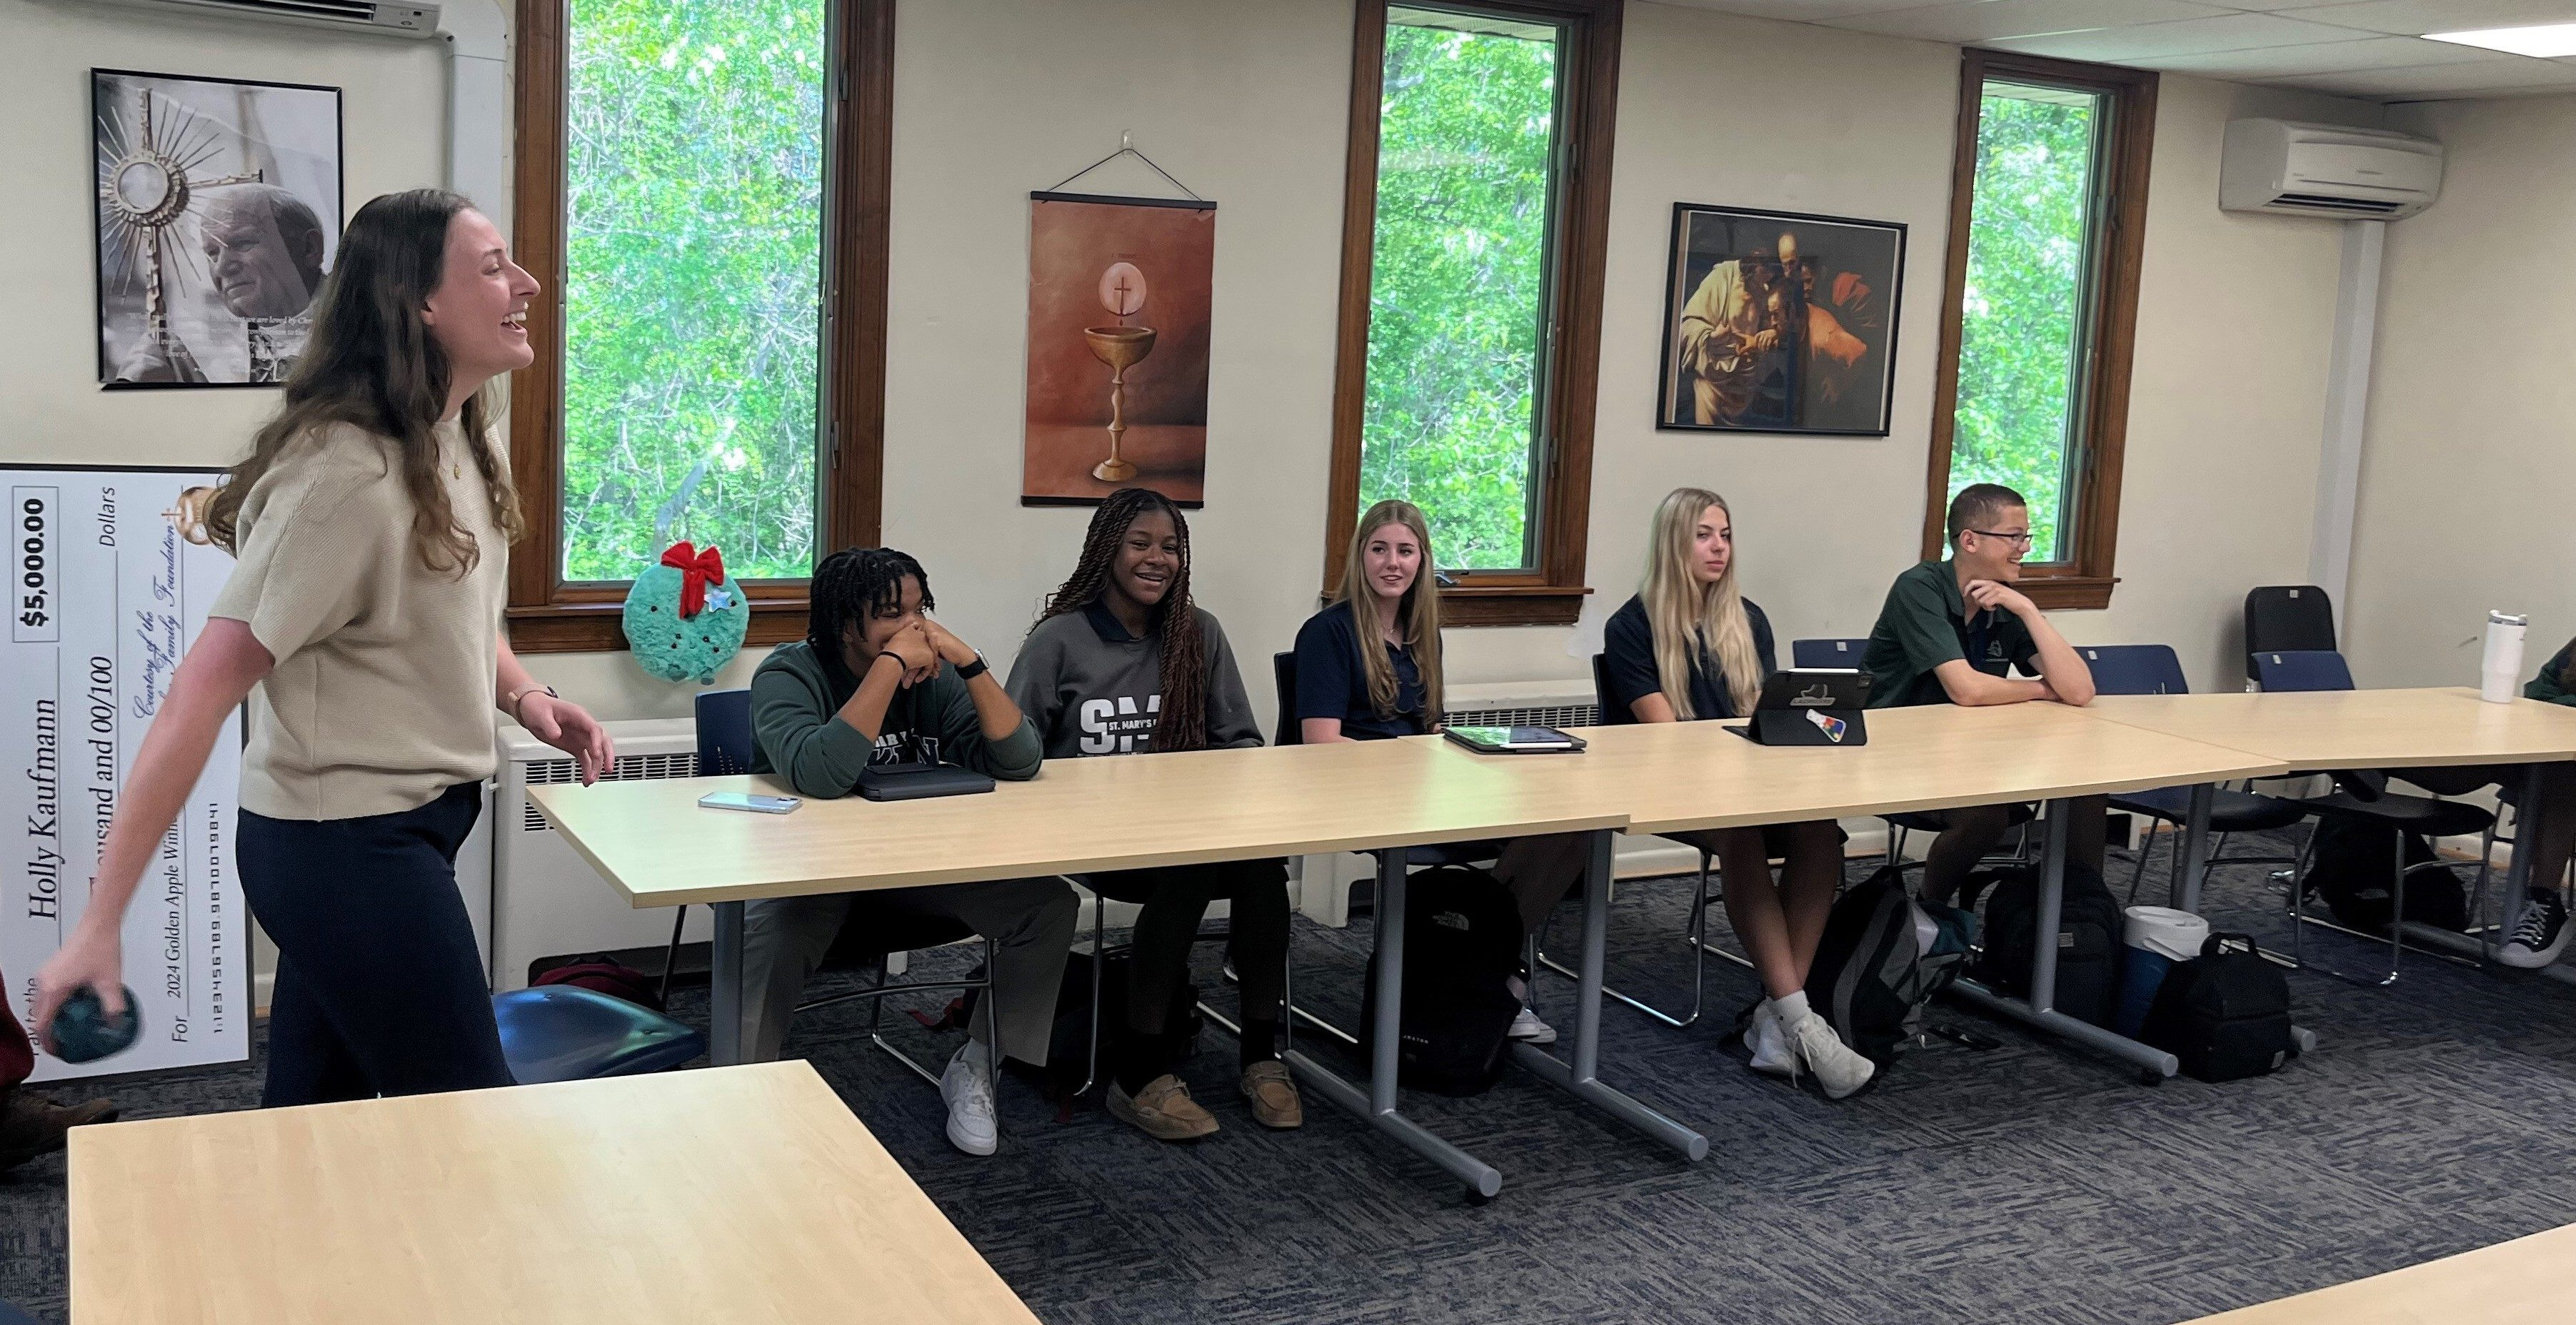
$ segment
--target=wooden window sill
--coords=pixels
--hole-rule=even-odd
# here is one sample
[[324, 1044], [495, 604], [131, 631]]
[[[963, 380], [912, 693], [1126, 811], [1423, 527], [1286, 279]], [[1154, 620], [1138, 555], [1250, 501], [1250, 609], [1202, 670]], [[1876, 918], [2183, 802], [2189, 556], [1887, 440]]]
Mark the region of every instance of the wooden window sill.
[[1593, 591], [1587, 587], [1565, 587], [1536, 585], [1480, 586], [1466, 585], [1441, 591], [1443, 626], [1477, 627], [1492, 626], [1568, 625], [1576, 621], [1585, 598]]
[[[625, 651], [630, 647], [622, 629], [623, 596], [614, 600], [561, 602], [537, 606], [518, 606], [507, 609], [506, 623], [513, 650], [522, 654]], [[770, 646], [804, 638], [809, 618], [808, 599], [802, 596], [754, 599], [744, 647]]]
[[2043, 610], [2074, 609], [2098, 610], [2107, 608], [2118, 578], [2114, 576], [2028, 575], [2015, 586]]

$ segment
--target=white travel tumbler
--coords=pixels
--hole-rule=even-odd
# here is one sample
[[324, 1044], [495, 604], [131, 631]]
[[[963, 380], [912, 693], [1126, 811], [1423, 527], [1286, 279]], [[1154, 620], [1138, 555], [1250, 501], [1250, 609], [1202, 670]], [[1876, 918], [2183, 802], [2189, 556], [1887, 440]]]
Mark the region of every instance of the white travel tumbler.
[[2481, 697], [2488, 702], [2509, 703], [2518, 696], [2527, 617], [2492, 609], [2488, 618], [2484, 646]]

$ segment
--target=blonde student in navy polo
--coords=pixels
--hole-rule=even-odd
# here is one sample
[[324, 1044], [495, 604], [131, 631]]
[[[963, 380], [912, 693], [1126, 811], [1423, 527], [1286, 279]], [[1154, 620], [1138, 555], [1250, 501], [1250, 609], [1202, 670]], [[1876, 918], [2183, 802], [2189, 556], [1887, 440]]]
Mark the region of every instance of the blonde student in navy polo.
[[[1666, 496], [1653, 519], [1643, 585], [1606, 624], [1604, 657], [1611, 702], [1625, 704], [1637, 722], [1709, 720], [1747, 715], [1776, 664], [1772, 632], [1761, 608], [1741, 595], [1730, 510], [1722, 497], [1705, 489], [1681, 488]], [[1844, 1044], [1826, 1019], [1809, 1007], [1804, 988], [1842, 877], [1844, 835], [1833, 821], [1823, 820], [1761, 827], [1667, 834], [1713, 853], [1723, 873], [1723, 900], [1730, 923], [1752, 959], [1766, 993], [1744, 1038], [1755, 1071], [1792, 1078], [1809, 1070], [1829, 1096], [1839, 1099], [1861, 1089], [1876, 1071], [1873, 1063]], [[1775, 883], [1769, 861], [1783, 859], [1782, 877]]]
[[[1439, 608], [1432, 543], [1424, 514], [1408, 501], [1386, 500], [1374, 504], [1356, 524], [1335, 601], [1304, 624], [1296, 640], [1296, 710], [1304, 743], [1380, 739], [1425, 734], [1440, 727], [1443, 687]], [[1550, 834], [1502, 843], [1493, 873], [1513, 895], [1527, 932], [1533, 932], [1580, 879], [1590, 854], [1583, 834]], [[1552, 1043], [1556, 1033], [1524, 1005], [1509, 1034], [1534, 1043]], [[1526, 998], [1525, 982], [1514, 989]]]

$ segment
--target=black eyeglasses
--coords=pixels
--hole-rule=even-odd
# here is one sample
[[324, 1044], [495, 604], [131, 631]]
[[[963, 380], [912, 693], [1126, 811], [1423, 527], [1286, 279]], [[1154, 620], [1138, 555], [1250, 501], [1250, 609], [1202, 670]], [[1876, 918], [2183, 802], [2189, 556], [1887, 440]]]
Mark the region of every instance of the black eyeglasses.
[[2008, 540], [2023, 548], [2033, 546], [2034, 536], [2030, 531], [2017, 534], [1969, 529], [1965, 532], [1998, 539]]

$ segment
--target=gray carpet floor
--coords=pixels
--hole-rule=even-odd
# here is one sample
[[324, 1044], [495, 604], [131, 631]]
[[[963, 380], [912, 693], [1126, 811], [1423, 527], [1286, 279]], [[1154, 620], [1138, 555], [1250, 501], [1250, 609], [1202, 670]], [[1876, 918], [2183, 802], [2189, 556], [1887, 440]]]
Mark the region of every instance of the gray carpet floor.
[[[1408, 1322], [2170, 1322], [2352, 1279], [2576, 1221], [2576, 988], [2413, 957], [2394, 990], [2361, 989], [2305, 972], [2290, 975], [2300, 1021], [2322, 1036], [2320, 1050], [2268, 1078], [2213, 1086], [2182, 1078], [2148, 1089], [2114, 1063], [1945, 1003], [1933, 1017], [2002, 1042], [1985, 1051], [1939, 1040], [1907, 1054], [1879, 1088], [1843, 1103], [1748, 1072], [1724, 1028], [1758, 990], [1742, 967], [1710, 962], [1710, 1018], [1677, 1032], [1613, 1004], [1604, 1011], [1604, 1079], [1710, 1135], [1707, 1160], [1688, 1164], [1519, 1071], [1471, 1100], [1407, 1095], [1407, 1111], [1505, 1173], [1502, 1196], [1476, 1207], [1447, 1178], [1310, 1094], [1302, 1132], [1263, 1132], [1232, 1093], [1233, 1044], [1213, 1030], [1185, 1074], [1225, 1130], [1186, 1148], [1154, 1144], [1087, 1105], [1066, 1122], [1028, 1084], [1005, 1084], [1003, 1152], [974, 1160], [946, 1146], [936, 1092], [867, 1046], [859, 1004], [811, 1015], [791, 1040], [1046, 1322]], [[64, 1165], [57, 1155], [0, 1178], [0, 1296], [47, 1320], [65, 1317]], [[1685, 999], [1687, 883], [1623, 885], [1612, 915], [1612, 983]], [[1298, 998], [1354, 1021], [1368, 927], [1333, 930], [1297, 922]], [[250, 1107], [257, 1080], [242, 1070], [117, 1086], [130, 1118]], [[2262, 868], [2222, 869], [2206, 906], [2219, 927], [2286, 937]], [[958, 1039], [907, 1025], [902, 1036], [922, 1053], [944, 1057]], [[1542, 982], [1541, 1013], [1570, 1019], [1570, 983]], [[2360, 964], [2361, 945], [2326, 935], [2316, 951]], [[1201, 984], [1217, 987], [1217, 949], [1207, 946]], [[695, 991], [674, 1012], [700, 1013]]]

